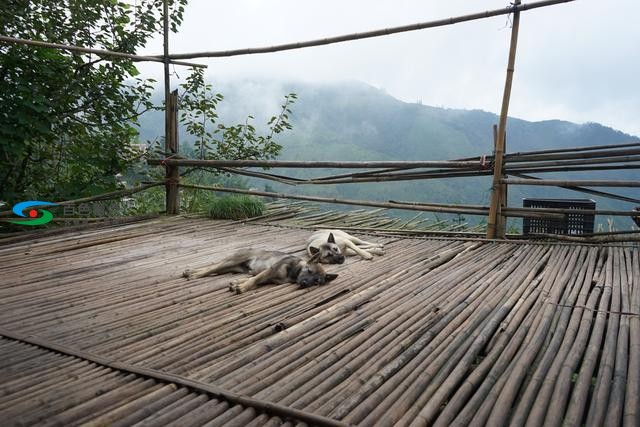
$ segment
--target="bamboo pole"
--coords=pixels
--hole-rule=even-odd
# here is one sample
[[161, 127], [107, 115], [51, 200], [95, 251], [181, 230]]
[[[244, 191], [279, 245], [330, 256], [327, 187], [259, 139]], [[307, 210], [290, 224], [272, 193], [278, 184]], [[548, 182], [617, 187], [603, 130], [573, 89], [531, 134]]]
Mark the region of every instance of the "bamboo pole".
[[[283, 198], [329, 203], [388, 208], [431, 212], [452, 213], [462, 213], [470, 215], [486, 215], [486, 210], [481, 209], [468, 208], [462, 204], [457, 207], [442, 207], [426, 205], [417, 205], [401, 204], [344, 199], [318, 197], [314, 196], [305, 196], [289, 194], [249, 190], [227, 188], [186, 184], [180, 184], [179, 187], [197, 189], [204, 189], [214, 191], [253, 195], [270, 197]], [[512, 212], [509, 216], [520, 217], [536, 217], [562, 219], [564, 215], [554, 214], [545, 214], [533, 212]]]
[[[640, 147], [640, 143], [636, 142], [632, 143], [615, 144], [586, 146], [572, 147], [557, 149], [550, 149], [533, 151], [509, 153], [505, 154], [505, 159], [510, 157], [517, 156], [544, 154], [553, 154], [574, 152], [602, 150], [608, 150], [618, 148]], [[465, 158], [460, 158], [455, 160], [464, 161], [477, 160], [479, 157], [469, 157]], [[488, 157], [492, 159], [492, 156]]]
[[449, 25], [480, 19], [508, 14], [563, 3], [570, 2], [574, 0], [545, 0], [521, 5], [517, 5], [512, 8], [491, 10], [467, 15], [408, 25], [333, 37], [316, 40], [292, 43], [268, 47], [238, 49], [225, 51], [215, 51], [175, 54], [169, 56], [173, 59], [188, 59], [206, 57], [210, 58], [215, 57], [223, 57], [252, 54], [267, 53], [318, 46], [349, 41], [374, 37], [384, 36], [403, 32], [412, 31]]
[[[636, 373], [640, 371], [640, 315], [630, 318], [629, 335], [630, 340], [629, 345], [628, 379], [625, 392], [625, 403], [623, 417], [623, 426], [628, 427], [640, 424], [640, 378]], [[629, 283], [632, 287], [630, 298], [630, 310], [640, 313], [640, 261], [638, 251], [631, 253], [627, 250], [626, 252], [630, 282]]]
[[[167, 126], [168, 134], [168, 139], [165, 145], [165, 149], [167, 153], [177, 154], [179, 150], [178, 133], [178, 121], [177, 117], [178, 113], [177, 107], [178, 103], [178, 93], [176, 89], [168, 95], [167, 113], [166, 118], [168, 119]], [[168, 215], [175, 215], [179, 213], [180, 209], [180, 204], [178, 187], [180, 180], [179, 166], [166, 165], [166, 184], [165, 188], [166, 194], [166, 211]], [[168, 84], [165, 84], [165, 89], [167, 88]], [[166, 74], [165, 78], [170, 78]]]
[[[569, 282], [562, 297], [557, 315], [558, 321], [553, 331], [553, 335], [528, 382], [511, 420], [512, 422], [522, 424], [526, 422], [528, 427], [539, 426], [543, 424], [546, 415], [553, 419], [547, 411], [554, 383], [558, 377], [562, 362], [567, 355], [576, 334], [576, 329], [571, 327], [577, 325], [581, 312], [577, 310], [572, 313], [568, 308], [583, 304], [590, 287], [593, 274], [595, 254], [594, 249], [584, 250], [579, 260], [578, 265], [574, 266], [575, 278], [573, 282]], [[560, 421], [562, 414], [555, 413], [555, 417]], [[589, 277], [589, 281], [585, 281], [585, 277]], [[580, 295], [584, 298], [579, 300]]]
[[[610, 396], [603, 402], [590, 398], [595, 372], [584, 372], [584, 409], [602, 405], [613, 413], [620, 408], [619, 387], [625, 385], [624, 418], [633, 426], [637, 383], [634, 354], [638, 313], [633, 270], [639, 267], [636, 246], [614, 248], [610, 253], [621, 270], [619, 279], [600, 280], [606, 249], [576, 245], [491, 243], [462, 247], [458, 240], [384, 238], [387, 254], [370, 262], [351, 259], [337, 270], [341, 277], [329, 286], [300, 291], [293, 285], [274, 286], [235, 298], [224, 289], [229, 275], [186, 282], [178, 277], [184, 266], [210, 263], [239, 247], [274, 247], [288, 253], [303, 253], [306, 231], [191, 218], [182, 220], [166, 219], [125, 231], [91, 231], [74, 237], [48, 237], [24, 256], [21, 244], [0, 249], [4, 280], [0, 288], [0, 324], [25, 336], [45, 334], [48, 341], [121, 362], [171, 373], [218, 386], [227, 391], [326, 416], [333, 411], [350, 411], [340, 422], [387, 425], [398, 419], [407, 424], [424, 410], [424, 419], [437, 426], [484, 425], [516, 363], [532, 358], [508, 413], [520, 412], [532, 418], [533, 410], [542, 411], [548, 394], [545, 425], [569, 424], [555, 402], [572, 398], [576, 371], [592, 360], [596, 370], [603, 355], [602, 341], [593, 340], [593, 352], [582, 358], [595, 316], [602, 316], [604, 330], [610, 337], [608, 321], [614, 317], [611, 305], [597, 306], [604, 289], [624, 280], [623, 264], [627, 264], [630, 306], [625, 310], [625, 289], [621, 287], [621, 310]], [[114, 422], [115, 426], [175, 417], [175, 425], [205, 424], [217, 418], [235, 424], [260, 425], [269, 419], [249, 408], [214, 402], [193, 409], [195, 396], [186, 393], [157, 402], [147, 398], [156, 388], [133, 394], [131, 382], [126, 382], [121, 390], [132, 394], [124, 401], [114, 392], [104, 405], [87, 405], [78, 414], [78, 423]], [[4, 362], [2, 392], [10, 392], [0, 402], [0, 409], [19, 404], [23, 414], [33, 412], [48, 418], [69, 408], [63, 404], [84, 389], [86, 375], [71, 375], [50, 360], [34, 359], [19, 347], [3, 353], [5, 339], [0, 339], [0, 358]], [[142, 236], [107, 244], [60, 252], [80, 239], [81, 244], [127, 235], [134, 230]], [[522, 399], [526, 389], [537, 390], [529, 414]], [[24, 367], [34, 374], [38, 366], [47, 367], [47, 381], [37, 373], [25, 380]], [[628, 361], [624, 357], [625, 318], [629, 318]], [[52, 412], [38, 401], [50, 401], [52, 393], [59, 393]], [[90, 384], [100, 386], [107, 381], [92, 373]], [[627, 381], [617, 374], [627, 364]], [[288, 324], [282, 332], [273, 331], [278, 323]], [[380, 293], [370, 290], [387, 279]], [[541, 346], [529, 345], [539, 333]], [[99, 262], [86, 266], [87, 255]], [[369, 220], [364, 214], [354, 216], [357, 221]], [[560, 395], [551, 392], [562, 382]], [[125, 405], [135, 413], [128, 418]], [[568, 324], [564, 312], [572, 313]], [[59, 253], [42, 256], [41, 251]], [[91, 407], [97, 410], [89, 420]]]
[[586, 159], [601, 158], [618, 157], [635, 156], [640, 154], [640, 148], [636, 148], [634, 149], [626, 149], [622, 150], [618, 149], [587, 152], [581, 152], [577, 151], [566, 153], [533, 154], [511, 155], [505, 158], [507, 162], [514, 163], [540, 161], [568, 160], [577, 159]]
[[[135, 61], [160, 62], [164, 62], [163, 57], [151, 56], [144, 56], [107, 50], [101, 49], [86, 48], [77, 46], [45, 42], [41, 41], [10, 37], [8, 36], [0, 35], [0, 41], [7, 43], [20, 44], [64, 50], [72, 52], [87, 53], [110, 57], [129, 59]], [[173, 60], [169, 59], [170, 64], [202, 68], [207, 68], [207, 65]]]
[[437, 167], [462, 168], [479, 166], [479, 162], [435, 161], [295, 161], [273, 160], [207, 160], [167, 158], [169, 159], [148, 159], [148, 164], [154, 166], [160, 165], [214, 167], [212, 168], [227, 167], [251, 167], [280, 168], [380, 168], [403, 167], [415, 168], [420, 167]]
[[640, 187], [640, 181], [610, 180], [555, 180], [533, 179], [518, 179], [510, 178], [501, 180], [504, 184], [519, 185], [533, 185], [566, 187], [571, 186], [589, 186], [612, 187]]
[[[177, 147], [173, 132], [175, 125], [173, 106], [173, 97], [170, 90], [171, 85], [169, 63], [169, 9], [168, 0], [163, 0], [163, 48], [164, 52], [163, 56], [164, 68], [163, 78], [164, 88], [164, 118], [165, 130], [164, 134], [165, 150], [165, 158], [177, 154]], [[167, 214], [171, 215], [176, 213], [177, 197], [178, 194], [175, 179], [176, 172], [173, 165], [167, 165], [165, 162], [165, 176], [166, 180], [165, 189], [165, 207]]]
[[[508, 204], [507, 195], [507, 188], [508, 188], [506, 184], [501, 184], [500, 187], [500, 205], [499, 209], [500, 213], [497, 218], [496, 231], [496, 237], [500, 239], [504, 239], [506, 235], [507, 218], [504, 214], [504, 210], [506, 209]], [[497, 125], [493, 125], [494, 137], [494, 141], [497, 149], [497, 134], [498, 130]], [[506, 178], [505, 174], [503, 166], [503, 173], [502, 178]], [[506, 134], [505, 136], [504, 144], [506, 148]]]
[[514, 70], [520, 19], [520, 13], [517, 9], [520, 4], [520, 0], [515, 0], [513, 8], [513, 21], [508, 62], [506, 78], [497, 133], [498, 132], [495, 149], [492, 188], [492, 194], [490, 204], [490, 208], [487, 221], [487, 238], [497, 238], [501, 231], [497, 228], [500, 211], [502, 191], [501, 190], [501, 184], [508, 184], [501, 180], [503, 173], [503, 166], [505, 147], [506, 128], [510, 96]]
[[[593, 164], [616, 163], [628, 163], [640, 161], [640, 156], [636, 155], [624, 155], [622, 156], [618, 156], [608, 157], [604, 156], [585, 159], [564, 159], [544, 161], [540, 161], [528, 163], [518, 162], [513, 162], [516, 166], [514, 167], [518, 169], [531, 168], [544, 168], [552, 166], [561, 166], [584, 165]], [[505, 163], [509, 164], [508, 159]]]
[[[634, 203], [640, 203], [640, 199], [633, 198], [629, 197], [602, 191], [590, 189], [582, 187], [572, 186], [564, 186], [560, 188], [568, 189], [574, 191], [598, 196], [608, 198]], [[536, 177], [518, 173], [512, 173], [512, 175], [522, 178], [527, 179], [541, 179]]]
[[177, 384], [205, 393], [210, 394], [241, 405], [252, 406], [266, 412], [309, 422], [315, 425], [330, 426], [344, 426], [345, 424], [328, 418], [286, 407], [273, 403], [255, 399], [228, 392], [211, 385], [189, 379], [165, 372], [161, 372], [120, 362], [113, 362], [101, 357], [56, 344], [51, 343], [33, 336], [27, 337], [0, 328], [0, 335], [44, 348], [93, 361], [100, 364], [114, 369], [131, 373], [130, 376], [137, 375]]

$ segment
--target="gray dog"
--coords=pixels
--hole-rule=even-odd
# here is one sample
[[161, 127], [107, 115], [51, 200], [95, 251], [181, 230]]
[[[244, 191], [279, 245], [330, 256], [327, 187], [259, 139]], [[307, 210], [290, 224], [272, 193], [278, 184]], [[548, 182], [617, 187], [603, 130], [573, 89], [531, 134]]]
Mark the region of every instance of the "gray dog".
[[275, 284], [296, 283], [302, 288], [317, 285], [322, 285], [337, 278], [337, 274], [326, 273], [323, 268], [318, 262], [319, 254], [314, 255], [307, 261], [295, 256], [281, 252], [253, 249], [242, 249], [212, 266], [193, 271], [187, 270], [182, 274], [186, 278], [199, 278], [211, 275], [230, 273], [248, 273], [254, 277], [234, 280], [230, 286], [230, 290], [240, 293], [253, 289], [258, 286], [271, 283]]

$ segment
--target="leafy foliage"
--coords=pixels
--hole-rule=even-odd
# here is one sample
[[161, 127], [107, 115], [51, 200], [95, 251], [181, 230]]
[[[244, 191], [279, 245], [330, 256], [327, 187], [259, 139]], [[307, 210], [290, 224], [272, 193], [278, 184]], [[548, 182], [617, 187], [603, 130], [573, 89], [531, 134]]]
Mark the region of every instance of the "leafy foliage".
[[[125, 170], [141, 154], [130, 146], [137, 141], [136, 119], [144, 111], [153, 107], [150, 101], [153, 80], [140, 78], [138, 70], [130, 60], [106, 58], [88, 54], [80, 55], [53, 49], [3, 43], [0, 47], [0, 103], [3, 107], [0, 113], [0, 199], [10, 202], [23, 198], [65, 199], [114, 190], [117, 185], [116, 174]], [[0, 25], [3, 34], [8, 36], [133, 53], [162, 29], [162, 0], [139, 0], [133, 3], [113, 0], [65, 0], [53, 1], [7, 0], [0, 9]], [[182, 20], [186, 0], [174, 0], [170, 2], [171, 29], [175, 32]]]
[[251, 121], [255, 118], [249, 115], [243, 123], [229, 126], [219, 122], [216, 108], [218, 104], [224, 97], [219, 93], [214, 92], [211, 84], [205, 82], [203, 69], [193, 69], [191, 74], [187, 77], [185, 83], [180, 86], [185, 90], [180, 99], [180, 123], [184, 125], [188, 134], [195, 138], [194, 147], [200, 159], [214, 160], [224, 159], [228, 160], [245, 159], [274, 159], [283, 147], [274, 140], [274, 136], [291, 129], [290, 117], [291, 111], [290, 106], [297, 100], [297, 95], [293, 93], [286, 95], [278, 115], [272, 116], [267, 124], [269, 130], [266, 135], [259, 134]]

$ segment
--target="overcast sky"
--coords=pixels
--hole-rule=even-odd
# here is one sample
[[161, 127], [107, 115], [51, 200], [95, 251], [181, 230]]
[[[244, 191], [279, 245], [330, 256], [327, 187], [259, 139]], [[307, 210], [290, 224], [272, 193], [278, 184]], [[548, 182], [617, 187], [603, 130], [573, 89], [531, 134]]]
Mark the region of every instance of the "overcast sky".
[[[261, 77], [323, 82], [341, 80], [359, 80], [383, 89], [396, 98], [410, 102], [419, 100], [428, 105], [499, 112], [504, 83], [511, 23], [503, 16], [444, 27], [293, 51], [225, 58], [193, 60], [210, 66], [206, 73], [214, 80], [236, 77]], [[577, 0], [573, 2], [523, 12], [509, 115], [531, 121], [559, 119], [580, 123], [594, 121], [640, 137], [640, 0]], [[428, 21], [506, 7], [509, 2], [497, 0], [395, 0], [391, 1], [341, 0], [308, 1], [292, 0], [190, 0], [180, 32], [171, 36], [171, 53], [178, 53], [268, 46]], [[158, 77], [162, 67], [153, 63], [143, 66], [144, 75]], [[155, 40], [142, 53], [162, 53], [161, 40]], [[187, 74], [178, 67], [179, 74]]]

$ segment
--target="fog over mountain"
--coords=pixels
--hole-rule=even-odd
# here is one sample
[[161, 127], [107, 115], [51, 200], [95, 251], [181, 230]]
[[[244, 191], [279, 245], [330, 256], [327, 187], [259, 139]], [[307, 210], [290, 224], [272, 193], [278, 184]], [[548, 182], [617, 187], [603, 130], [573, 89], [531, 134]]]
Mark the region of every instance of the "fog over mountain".
[[[243, 122], [249, 114], [256, 118], [252, 121], [259, 129], [273, 115], [277, 113], [284, 96], [292, 91], [298, 94], [298, 101], [292, 106], [293, 114], [291, 119], [294, 129], [276, 140], [283, 145], [280, 159], [313, 160], [444, 160], [491, 153], [493, 148], [492, 126], [499, 120], [495, 114], [478, 110], [461, 110], [423, 105], [418, 99], [413, 104], [399, 101], [380, 89], [355, 81], [326, 84], [261, 80], [219, 81], [214, 88], [225, 95], [225, 99], [219, 106], [220, 120], [226, 123]], [[487, 205], [490, 197], [490, 177], [478, 177], [390, 183], [348, 184], [324, 186], [290, 186], [257, 180], [250, 184], [261, 189], [267, 183], [278, 191], [319, 195], [331, 197], [387, 201], [391, 199], [408, 201], [475, 204]], [[637, 137], [594, 123], [577, 124], [558, 120], [534, 122], [510, 117], [507, 128], [507, 152], [539, 150], [554, 148], [612, 144], [640, 141]], [[631, 209], [631, 204], [551, 187], [531, 186], [509, 186], [509, 206], [522, 206], [523, 197], [590, 198], [596, 200], [598, 209]], [[599, 179], [640, 179], [638, 170], [544, 174], [544, 178]], [[147, 116], [142, 120], [141, 139], [153, 139], [161, 128], [161, 116]], [[336, 171], [277, 170], [277, 173], [302, 177], [328, 175]], [[632, 222], [628, 218], [615, 218], [617, 228], [629, 228]], [[613, 193], [635, 196], [633, 189], [602, 189]], [[181, 144], [189, 144], [188, 136], [181, 135]], [[521, 220], [512, 220], [513, 225], [519, 225]], [[600, 223], [606, 222], [606, 218], [598, 218]]]

